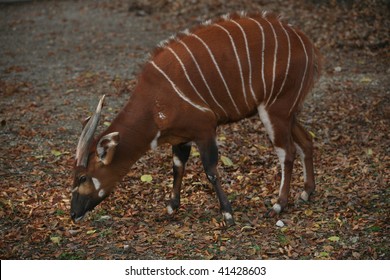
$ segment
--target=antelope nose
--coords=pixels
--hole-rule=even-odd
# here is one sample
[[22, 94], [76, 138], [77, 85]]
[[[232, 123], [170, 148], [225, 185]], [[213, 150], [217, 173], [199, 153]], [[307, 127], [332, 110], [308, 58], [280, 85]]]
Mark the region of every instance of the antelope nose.
[[75, 221], [76, 215], [76, 213], [75, 212], [71, 212], [70, 216], [71, 214], [71, 218], [74, 222]]

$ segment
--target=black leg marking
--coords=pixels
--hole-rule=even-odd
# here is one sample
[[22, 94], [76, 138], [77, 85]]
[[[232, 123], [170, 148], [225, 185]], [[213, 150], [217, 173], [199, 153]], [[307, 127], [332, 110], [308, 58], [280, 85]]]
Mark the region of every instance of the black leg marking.
[[173, 157], [173, 174], [174, 178], [173, 185], [173, 190], [171, 194], [171, 198], [167, 208], [168, 213], [171, 214], [180, 207], [180, 194], [182, 179], [184, 175], [185, 169], [185, 165], [189, 157], [191, 149], [191, 143], [186, 143], [173, 146], [172, 145]]
[[221, 186], [217, 169], [218, 157], [218, 148], [216, 142], [214, 138], [210, 140], [197, 142], [205, 172], [209, 181], [210, 181], [213, 186], [219, 200], [220, 204], [220, 210], [222, 214], [227, 225], [228, 226], [234, 225], [234, 222], [231, 205], [226, 196]]

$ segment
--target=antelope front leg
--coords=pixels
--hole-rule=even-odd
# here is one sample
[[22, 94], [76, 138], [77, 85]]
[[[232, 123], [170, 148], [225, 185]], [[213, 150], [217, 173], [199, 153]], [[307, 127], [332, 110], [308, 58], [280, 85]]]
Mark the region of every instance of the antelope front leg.
[[230, 202], [228, 200], [226, 195], [222, 189], [217, 169], [218, 157], [218, 150], [215, 138], [211, 138], [213, 139], [203, 142], [197, 142], [199, 149], [200, 153], [205, 172], [209, 181], [210, 181], [213, 186], [219, 200], [220, 204], [220, 210], [222, 214], [227, 226], [231, 226], [235, 224], [233, 217], [233, 214]]
[[171, 198], [169, 203], [167, 209], [168, 214], [173, 214], [173, 212], [179, 208], [180, 204], [180, 192], [182, 183], [182, 179], [184, 175], [185, 169], [185, 165], [189, 157], [191, 148], [191, 144], [189, 143], [182, 144], [176, 145], [172, 147], [173, 155], [173, 174], [174, 178], [173, 185], [173, 190], [171, 194]]

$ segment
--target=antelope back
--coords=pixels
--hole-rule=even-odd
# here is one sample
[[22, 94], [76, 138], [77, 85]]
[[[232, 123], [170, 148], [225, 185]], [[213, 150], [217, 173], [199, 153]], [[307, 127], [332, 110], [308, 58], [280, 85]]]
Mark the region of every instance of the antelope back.
[[154, 53], [141, 75], [150, 75], [153, 71], [155, 79], [159, 77], [163, 81], [160, 85], [165, 85], [174, 95], [193, 109], [212, 112], [218, 116], [219, 123], [239, 120], [256, 112], [259, 105], [263, 103], [264, 107], [280, 106], [290, 114], [294, 112], [299, 108], [310, 89], [319, 70], [319, 62], [318, 53], [313, 45], [302, 32], [273, 15], [265, 13], [248, 15], [242, 13], [228, 15], [213, 21], [208, 21], [192, 30], [186, 30], [174, 37], [161, 43]]

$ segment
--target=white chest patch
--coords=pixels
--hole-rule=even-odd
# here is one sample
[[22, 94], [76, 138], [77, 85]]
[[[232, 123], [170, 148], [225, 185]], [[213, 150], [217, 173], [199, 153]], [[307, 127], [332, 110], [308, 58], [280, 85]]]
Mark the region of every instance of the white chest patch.
[[158, 145], [158, 138], [160, 137], [161, 133], [162, 132], [158, 131], [155, 137], [150, 144], [151, 149], [156, 149]]
[[92, 177], [92, 181], [96, 190], [99, 190], [101, 185], [100, 181], [96, 178]]

